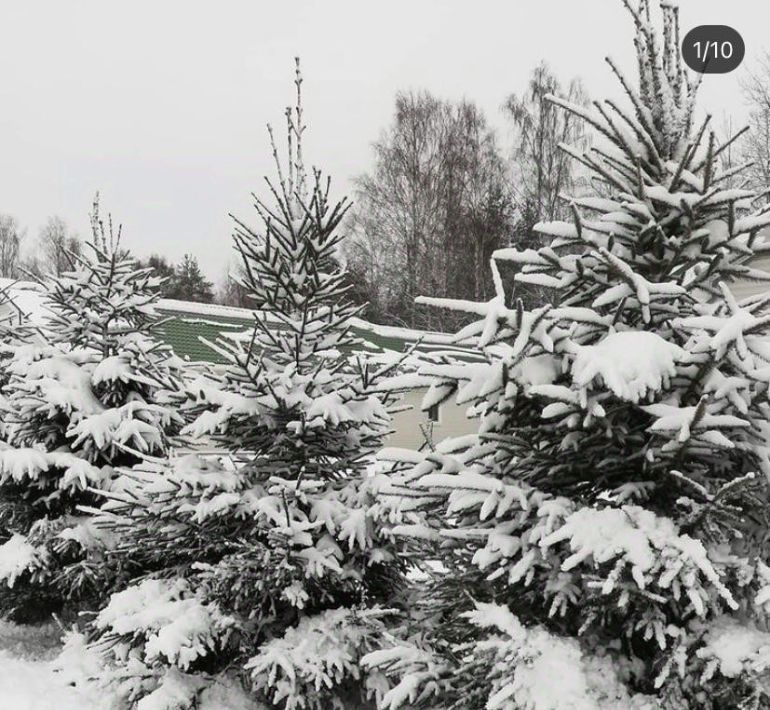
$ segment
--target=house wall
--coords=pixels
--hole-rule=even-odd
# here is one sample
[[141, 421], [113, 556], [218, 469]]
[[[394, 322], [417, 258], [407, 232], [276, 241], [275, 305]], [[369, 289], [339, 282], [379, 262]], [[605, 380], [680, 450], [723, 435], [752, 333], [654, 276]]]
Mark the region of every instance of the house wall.
[[430, 422], [427, 412], [421, 411], [421, 403], [427, 389], [418, 389], [406, 393], [400, 403], [409, 408], [395, 413], [393, 417], [393, 432], [386, 441], [387, 446], [415, 449], [420, 448], [425, 442], [425, 434], [423, 428], [432, 436], [432, 441], [436, 443], [446, 438], [473, 433], [478, 429], [478, 420], [466, 417], [467, 405], [457, 405], [452, 398], [439, 406], [439, 422]]
[[0, 302], [0, 324], [10, 318], [15, 314], [12, 311], [12, 306], [9, 304]]
[[[770, 292], [770, 282], [741, 281], [730, 285], [730, 289], [735, 296], [740, 299], [746, 297]], [[770, 272], [770, 258], [761, 258], [752, 262], [751, 266], [761, 270]]]

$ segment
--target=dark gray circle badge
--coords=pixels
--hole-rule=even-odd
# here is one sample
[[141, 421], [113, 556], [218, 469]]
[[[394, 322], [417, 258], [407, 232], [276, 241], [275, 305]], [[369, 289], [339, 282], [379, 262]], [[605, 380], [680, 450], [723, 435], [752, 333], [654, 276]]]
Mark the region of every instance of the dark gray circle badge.
[[694, 72], [710, 74], [722, 74], [735, 70], [741, 63], [745, 54], [745, 44], [740, 34], [734, 28], [724, 25], [702, 25], [694, 28], [687, 33], [683, 41], [681, 50], [684, 61]]

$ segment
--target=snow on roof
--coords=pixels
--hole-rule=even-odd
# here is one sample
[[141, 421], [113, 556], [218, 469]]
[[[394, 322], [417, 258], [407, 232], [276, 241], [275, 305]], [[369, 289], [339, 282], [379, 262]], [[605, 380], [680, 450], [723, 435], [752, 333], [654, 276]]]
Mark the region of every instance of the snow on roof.
[[162, 310], [171, 311], [187, 314], [206, 316], [214, 316], [222, 318], [228, 318], [252, 321], [254, 311], [249, 309], [219, 305], [221, 304], [191, 302], [173, 299], [164, 299], [158, 300], [157, 307]]
[[33, 282], [16, 280], [5, 278], [0, 278], [0, 316], [11, 317], [19, 315], [29, 322], [36, 324], [43, 322], [46, 317], [45, 299], [40, 286]]
[[360, 330], [369, 331], [373, 332], [380, 336], [393, 338], [401, 340], [413, 342], [421, 339], [423, 343], [450, 345], [456, 345], [455, 335], [431, 331], [424, 331], [396, 326], [389, 326], [378, 324], [374, 324], [359, 318], [354, 318], [350, 321], [354, 327]]
[[25, 281], [1, 277], [0, 278], [0, 291], [5, 292], [13, 290], [14, 291], [18, 291], [35, 292], [40, 293], [43, 289], [37, 282]]

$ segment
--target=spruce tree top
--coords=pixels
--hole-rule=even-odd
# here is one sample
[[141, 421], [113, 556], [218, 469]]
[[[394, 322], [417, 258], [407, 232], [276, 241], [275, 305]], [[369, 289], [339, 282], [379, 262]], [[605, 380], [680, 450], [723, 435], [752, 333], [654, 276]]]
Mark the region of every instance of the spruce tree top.
[[0, 457], [0, 471], [4, 483], [30, 480], [32, 488], [39, 487], [43, 494], [61, 488], [72, 492], [107, 483], [113, 476], [112, 466], [136, 464], [144, 454], [163, 454], [169, 449], [169, 439], [182, 425], [173, 400], [181, 388], [182, 362], [154, 336], [159, 319], [154, 309], [160, 283], [150, 269], [137, 269], [134, 260], [120, 247], [120, 234], [101, 221], [96, 201], [92, 218], [93, 235], [84, 255], [69, 254], [72, 269], [60, 275], [41, 279], [47, 312], [44, 324], [31, 330], [30, 337], [11, 346], [6, 367], [9, 379], [4, 389], [4, 438], [9, 447]]
[[268, 126], [278, 178], [277, 183], [265, 178], [273, 201], [253, 197], [261, 225], [255, 228], [236, 218], [235, 245], [243, 263], [241, 282], [254, 309], [254, 328], [249, 342], [224, 345], [231, 363], [214, 386], [205, 383], [199, 388], [205, 410], [189, 430], [196, 435], [214, 435], [231, 448], [252, 453], [270, 463], [270, 469], [289, 471], [291, 479], [299, 475], [329, 479], [350, 475], [378, 446], [389, 425], [389, 417], [381, 401], [369, 391], [372, 376], [366, 364], [352, 356], [357, 342], [350, 332], [351, 319], [361, 310], [347, 299], [346, 272], [339, 258], [339, 247], [343, 234], [339, 228], [348, 206], [345, 199], [332, 205], [329, 199], [330, 182], [316, 169], [307, 175], [302, 150], [304, 126], [301, 101], [301, 75], [296, 71], [297, 106], [286, 111], [288, 154], [285, 166], [280, 159], [272, 131]]

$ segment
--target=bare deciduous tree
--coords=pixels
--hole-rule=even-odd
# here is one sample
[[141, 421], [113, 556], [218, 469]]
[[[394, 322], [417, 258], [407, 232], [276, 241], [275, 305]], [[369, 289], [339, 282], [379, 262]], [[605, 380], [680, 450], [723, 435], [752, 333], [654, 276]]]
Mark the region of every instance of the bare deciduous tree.
[[742, 82], [742, 89], [749, 108], [749, 130], [741, 137], [740, 150], [741, 161], [749, 161], [753, 164], [747, 169], [746, 174], [751, 188], [760, 191], [767, 189], [770, 184], [770, 52], [766, 51], [760, 58]]
[[[573, 103], [584, 105], [588, 103], [587, 96], [579, 79], [573, 79], [565, 88], [543, 60], [531, 73], [527, 90], [520, 95], [510, 94], [502, 108], [512, 127], [512, 148], [510, 160], [511, 188], [515, 216], [511, 240], [518, 248], [542, 246], [542, 239], [533, 229], [538, 222], [566, 218], [569, 207], [564, 197], [577, 194], [581, 188], [575, 160], [560, 147], [565, 144], [581, 149], [589, 145], [584, 123], [571, 113], [560, 109], [546, 98], [550, 95], [557, 95]], [[541, 302], [550, 296], [541, 288], [517, 283], [510, 297], [523, 299], [528, 305]], [[504, 270], [512, 269], [510, 265], [501, 265]]]
[[348, 252], [350, 272], [357, 274], [356, 295], [367, 295], [371, 305], [366, 317], [420, 327], [441, 329], [454, 326], [451, 314], [416, 307], [413, 300], [419, 295], [483, 298], [490, 292], [486, 268], [492, 251], [507, 242], [510, 219], [505, 166], [494, 135], [481, 111], [471, 102], [445, 102], [425, 92], [397, 94], [394, 122], [374, 145], [375, 162], [373, 170], [356, 181], [356, 203], [350, 223], [353, 236]]
[[573, 103], [586, 105], [589, 101], [580, 81], [574, 78], [565, 88], [544, 61], [533, 70], [527, 91], [519, 95], [511, 94], [505, 102], [503, 108], [513, 127], [513, 146], [511, 159], [512, 177], [512, 190], [516, 214], [514, 239], [519, 245], [533, 238], [532, 228], [538, 221], [559, 219], [565, 216], [568, 207], [562, 198], [564, 194], [573, 194], [577, 186], [576, 162], [559, 147], [563, 144], [579, 147], [587, 145], [584, 123], [571, 113], [562, 110], [547, 100], [547, 95], [557, 95]]
[[717, 160], [720, 170], [720, 184], [726, 188], [747, 188], [759, 183], [755, 178], [747, 175], [754, 168], [746, 163], [754, 162], [750, 154], [748, 126], [736, 132], [731, 115], [724, 112], [720, 121], [714, 130], [715, 144], [719, 149]]
[[43, 271], [58, 276], [72, 267], [72, 255], [81, 253], [81, 243], [79, 237], [75, 234], [70, 232], [66, 223], [59, 216], [51, 216], [39, 233], [39, 242], [41, 267]]
[[248, 308], [252, 305], [248, 296], [248, 291], [243, 285], [244, 268], [240, 262], [231, 262], [226, 268], [221, 281], [217, 290], [217, 302], [223, 305], [231, 306], [241, 308]]
[[6, 214], [0, 214], [0, 276], [7, 278], [17, 278], [19, 275], [19, 270], [21, 258], [21, 245], [23, 237], [23, 233], [20, 228], [17, 221], [12, 215]]

